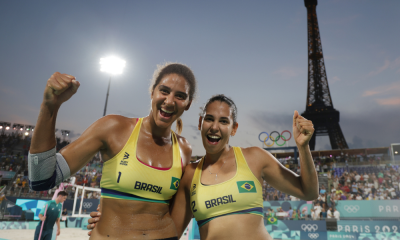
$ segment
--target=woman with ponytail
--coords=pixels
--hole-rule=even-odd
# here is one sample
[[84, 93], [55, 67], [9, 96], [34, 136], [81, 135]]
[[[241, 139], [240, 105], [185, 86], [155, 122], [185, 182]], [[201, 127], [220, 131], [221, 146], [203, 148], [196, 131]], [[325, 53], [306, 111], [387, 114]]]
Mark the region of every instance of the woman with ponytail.
[[[65, 147], [59, 153], [55, 153], [55, 137], [54, 128], [58, 110], [62, 103], [66, 101], [75, 94], [80, 84], [72, 75], [54, 73], [47, 82], [44, 98], [32, 141], [29, 160], [31, 188], [36, 189], [48, 189], [59, 181], [65, 179], [74, 174], [89, 162], [94, 155], [100, 151], [104, 162], [101, 184], [101, 209], [102, 217], [93, 233], [90, 239], [178, 239], [175, 225], [169, 213], [169, 202], [177, 191], [185, 166], [189, 163], [192, 151], [190, 145], [186, 139], [178, 135], [182, 130], [182, 121], [180, 117], [185, 111], [189, 109], [196, 92], [196, 82], [195, 77], [190, 68], [182, 64], [168, 63], [157, 67], [150, 86], [151, 108], [149, 115], [143, 118], [129, 118], [117, 115], [108, 115], [96, 121], [76, 140]], [[172, 131], [171, 126], [177, 121], [177, 135]], [[50, 166], [57, 166], [61, 169], [50, 169]], [[55, 177], [49, 177], [54, 170]]]

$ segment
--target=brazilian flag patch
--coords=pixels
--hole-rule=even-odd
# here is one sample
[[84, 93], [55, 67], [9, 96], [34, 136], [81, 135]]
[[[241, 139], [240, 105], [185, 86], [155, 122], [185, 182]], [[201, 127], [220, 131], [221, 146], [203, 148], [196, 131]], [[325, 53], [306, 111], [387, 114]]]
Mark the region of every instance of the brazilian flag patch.
[[180, 179], [178, 178], [172, 177], [171, 182], [171, 184], [170, 189], [175, 190], [177, 190], [180, 184]]
[[273, 217], [268, 217], [267, 220], [267, 224], [271, 224], [276, 225], [278, 221], [277, 222], [277, 218]]
[[257, 192], [256, 189], [254, 182], [255, 181], [238, 181], [237, 184], [237, 188], [238, 186], [239, 193], [251, 193], [251, 192], [255, 193]]

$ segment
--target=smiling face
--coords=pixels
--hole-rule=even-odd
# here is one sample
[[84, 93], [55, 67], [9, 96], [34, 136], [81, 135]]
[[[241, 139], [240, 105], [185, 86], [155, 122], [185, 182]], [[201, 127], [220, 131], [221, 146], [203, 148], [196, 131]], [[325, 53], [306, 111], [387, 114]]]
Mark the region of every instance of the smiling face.
[[201, 134], [204, 147], [207, 153], [213, 154], [222, 151], [228, 147], [229, 140], [230, 136], [234, 136], [236, 132], [238, 127], [238, 123], [234, 123], [232, 116], [232, 111], [230, 107], [227, 103], [219, 101], [215, 101], [209, 104], [208, 104], [205, 110], [205, 114], [199, 119], [199, 130], [201, 130]]
[[185, 78], [180, 75], [176, 74], [168, 74], [163, 77], [157, 86], [156, 86], [151, 94], [151, 99], [152, 109], [151, 113], [157, 126], [164, 128], [171, 127], [172, 123], [183, 114], [184, 111], [189, 109], [191, 102], [189, 99], [189, 89], [190, 87]]

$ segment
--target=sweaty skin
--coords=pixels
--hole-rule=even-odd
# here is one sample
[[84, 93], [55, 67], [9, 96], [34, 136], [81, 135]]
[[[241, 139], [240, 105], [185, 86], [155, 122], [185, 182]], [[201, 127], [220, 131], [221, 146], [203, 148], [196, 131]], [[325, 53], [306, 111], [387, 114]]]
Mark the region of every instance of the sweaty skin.
[[[257, 147], [242, 148], [243, 154], [251, 171], [261, 184], [264, 180], [276, 189], [305, 200], [314, 200], [318, 195], [318, 180], [308, 144], [314, 131], [312, 122], [301, 117], [296, 110], [293, 117], [293, 133], [300, 155], [301, 175], [296, 174], [283, 166], [268, 152]], [[199, 118], [199, 129], [201, 133], [204, 147], [206, 151], [205, 160], [201, 177], [201, 183], [205, 185], [212, 185], [222, 183], [234, 177], [236, 173], [236, 163], [233, 150], [229, 145], [229, 138], [235, 135], [239, 125], [233, 122], [231, 110], [227, 103], [216, 101], [208, 104], [205, 116]], [[201, 240], [240, 240], [244, 239], [261, 240], [273, 240], [265, 228], [262, 217], [250, 214], [234, 214], [215, 218], [199, 228]], [[177, 193], [171, 205], [171, 215], [177, 229], [178, 236], [181, 236], [192, 217], [190, 202], [190, 188], [197, 163], [187, 165]], [[92, 212], [89, 221], [88, 229], [96, 229], [95, 224], [99, 218], [98, 213]], [[216, 143], [208, 140], [208, 135], [220, 137], [220, 140]], [[219, 173], [217, 179], [215, 173]]]
[[[151, 102], [152, 108], [148, 117], [144, 117], [137, 145], [137, 157], [146, 164], [157, 167], [168, 168], [172, 166], [172, 149], [171, 126], [190, 106], [191, 101], [188, 96], [189, 86], [185, 79], [181, 76], [176, 74], [168, 74], [163, 77], [151, 94]], [[99, 223], [99, 227], [92, 232], [92, 239], [159, 239], [177, 236], [176, 229], [169, 213], [169, 205], [165, 204], [128, 200], [109, 199], [101, 199], [101, 209], [103, 216]], [[99, 150], [104, 161], [109, 160], [122, 150], [125, 145], [137, 122], [137, 118], [128, 118], [117, 115], [108, 115], [94, 122], [79, 138], [63, 148], [60, 152], [67, 162], [72, 175], [86, 165]], [[73, 76], [56, 72], [49, 79], [46, 86], [40, 112], [33, 137], [30, 152], [38, 153], [50, 150], [56, 145], [55, 138], [55, 126], [57, 114], [63, 102], [69, 100], [77, 91], [80, 85]], [[191, 156], [191, 145], [182, 137], [177, 135], [178, 142], [180, 147], [183, 167], [187, 165]], [[167, 116], [161, 114], [162, 109], [171, 113]]]

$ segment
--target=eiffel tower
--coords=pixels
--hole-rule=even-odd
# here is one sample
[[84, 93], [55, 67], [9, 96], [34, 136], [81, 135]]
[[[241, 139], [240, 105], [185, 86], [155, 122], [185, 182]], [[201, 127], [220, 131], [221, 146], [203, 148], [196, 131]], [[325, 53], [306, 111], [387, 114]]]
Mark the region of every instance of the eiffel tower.
[[315, 131], [309, 144], [311, 150], [315, 150], [315, 141], [317, 136], [329, 135], [329, 137], [332, 149], [349, 149], [339, 124], [339, 112], [333, 106], [327, 79], [323, 55], [316, 10], [317, 0], [304, 0], [305, 6], [307, 10], [308, 46], [308, 85], [306, 110], [301, 115], [307, 119], [312, 120], [314, 125]]

